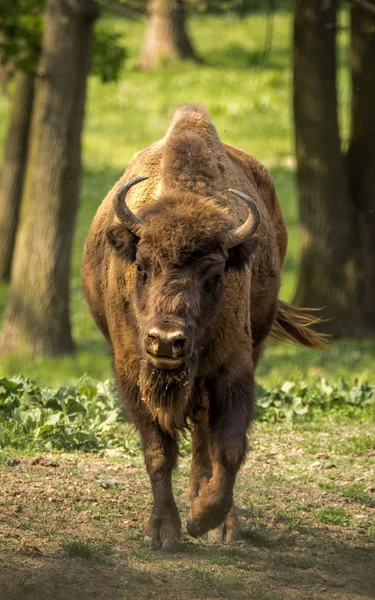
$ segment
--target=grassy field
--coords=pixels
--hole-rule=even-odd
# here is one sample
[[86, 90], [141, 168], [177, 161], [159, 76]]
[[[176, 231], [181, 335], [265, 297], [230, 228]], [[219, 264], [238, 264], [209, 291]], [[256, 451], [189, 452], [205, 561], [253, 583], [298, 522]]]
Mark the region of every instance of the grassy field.
[[[291, 110], [291, 18], [288, 12], [276, 14], [272, 52], [266, 63], [262, 59], [266, 22], [264, 15], [258, 14], [243, 20], [233, 17], [194, 17], [191, 23], [191, 32], [196, 47], [205, 64], [177, 66], [151, 73], [139, 72], [136, 67], [145, 29], [144, 22], [129, 22], [123, 19], [110, 19], [112, 26], [122, 34], [129, 56], [119, 82], [105, 85], [95, 78], [90, 78], [84, 140], [84, 172], [81, 203], [75, 235], [71, 298], [73, 329], [78, 348], [76, 357], [59, 359], [38, 358], [32, 361], [21, 356], [1, 358], [3, 375], [23, 373], [42, 383], [58, 384], [75, 381], [85, 373], [96, 380], [107, 379], [112, 369], [106, 348], [90, 317], [83, 298], [79, 274], [83, 245], [92, 218], [103, 197], [123, 171], [132, 154], [162, 136], [175, 107], [187, 102], [199, 102], [207, 108], [222, 138], [256, 156], [271, 170], [287, 222], [289, 233], [289, 249], [284, 269], [281, 297], [291, 299], [295, 284], [298, 256], [298, 240]], [[329, 354], [305, 352], [284, 346], [270, 345], [259, 372], [259, 378], [262, 383], [273, 385], [288, 379], [313, 378], [320, 375], [373, 378], [371, 364], [375, 356], [374, 342], [348, 344], [344, 342], [334, 346]], [[3, 139], [11, 97], [0, 96], [0, 139]], [[348, 89], [345, 70], [342, 69], [339, 88], [343, 109], [347, 106]], [[8, 289], [3, 286], [0, 290], [0, 316], [6, 304]]]
[[[150, 510], [151, 496], [137, 437], [130, 424], [119, 421], [103, 428], [103, 419], [117, 410], [111, 402], [103, 409], [93, 397], [90, 409], [77, 409], [80, 439], [62, 400], [69, 397], [75, 411], [76, 391], [44, 392], [47, 399], [58, 398], [63, 409], [50, 415], [42, 402], [30, 405], [30, 392], [20, 410], [2, 402], [6, 381], [0, 382], [0, 404], [8, 418], [0, 422], [0, 479], [0, 600], [42, 600], [133, 598], [260, 600], [368, 600], [375, 597], [374, 561], [375, 539], [375, 431], [374, 401], [364, 406], [357, 403], [356, 392], [342, 385], [344, 408], [327, 407], [314, 387], [321, 377], [340, 385], [341, 377], [353, 384], [356, 378], [374, 383], [375, 341], [338, 341], [325, 353], [270, 343], [261, 362], [257, 381], [272, 392], [273, 408], [279, 401], [279, 388], [288, 380], [297, 384], [288, 397], [300, 398], [308, 409], [305, 415], [294, 414], [291, 419], [270, 410], [264, 421], [257, 420], [250, 435], [250, 454], [239, 475], [236, 491], [242, 530], [242, 541], [230, 546], [209, 545], [205, 539], [193, 540], [184, 531], [180, 552], [169, 557], [141, 546], [143, 527]], [[287, 12], [276, 14], [272, 52], [266, 63], [261, 59], [267, 21], [262, 13], [243, 20], [233, 17], [193, 17], [190, 32], [204, 64], [177, 66], [151, 73], [138, 72], [136, 65], [144, 33], [145, 23], [112, 18], [112, 24], [122, 35], [129, 57], [119, 82], [106, 85], [90, 78], [84, 140], [84, 171], [82, 198], [74, 242], [71, 303], [74, 334], [79, 349], [74, 357], [29, 359], [22, 356], [1, 357], [0, 377], [22, 373], [46, 386], [76, 383], [85, 373], [96, 382], [111, 377], [110, 357], [85, 307], [79, 273], [83, 244], [92, 218], [102, 198], [123, 171], [132, 154], [162, 136], [175, 107], [187, 102], [199, 102], [208, 109], [221, 137], [256, 156], [271, 170], [289, 229], [289, 250], [285, 265], [281, 295], [286, 301], [292, 298], [298, 262], [298, 241], [291, 105], [291, 18]], [[173, 487], [184, 524], [188, 513], [183, 496], [188, 474], [189, 442], [185, 440]], [[97, 453], [68, 452], [67, 427], [72, 443], [95, 432], [99, 440]], [[347, 131], [348, 74], [341, 68], [339, 82], [343, 131]], [[4, 135], [11, 97], [0, 96], [0, 141]], [[0, 288], [0, 315], [5, 308], [9, 289]], [[50, 417], [50, 437], [42, 436], [40, 426]], [[341, 57], [345, 58], [345, 38], [341, 38]], [[319, 384], [329, 399], [329, 388], [324, 382]], [[46, 452], [50, 444], [63, 450]], [[302, 380], [307, 382], [308, 392], [305, 398]]]
[[[273, 410], [260, 413], [249, 435], [250, 453], [238, 476], [235, 492], [241, 526], [241, 540], [231, 545], [212, 544], [204, 538], [194, 540], [187, 535], [185, 525], [189, 510], [184, 499], [189, 469], [189, 439], [182, 439], [179, 467], [175, 474], [173, 486], [183, 525], [182, 541], [176, 555], [167, 555], [142, 545], [144, 524], [150, 513], [151, 495], [137, 436], [129, 423], [113, 418], [113, 391], [110, 387], [94, 389], [84, 382], [77, 390], [41, 391], [26, 383], [20, 410], [14, 409], [17, 390], [5, 399], [4, 390], [9, 382], [0, 380], [0, 413], [5, 419], [0, 418], [0, 477], [0, 600], [88, 600], [94, 596], [101, 600], [115, 597], [124, 600], [147, 598], [178, 600], [318, 600], [326, 598], [338, 600], [371, 600], [375, 593], [374, 559], [375, 543], [375, 406], [374, 389], [359, 403], [353, 389], [345, 391], [340, 411], [325, 402], [334, 395], [325, 387], [326, 401], [308, 391], [303, 397], [306, 413], [273, 420]], [[98, 452], [45, 451], [49, 443], [61, 448], [91, 440], [94, 432], [99, 444]], [[273, 409], [278, 405], [278, 391], [273, 396]], [[35, 428], [44, 419], [44, 429]]]
[[[143, 547], [141, 542], [144, 522], [149, 513], [151, 500], [147, 478], [140, 455], [130, 456], [114, 450], [105, 451], [98, 455], [53, 453], [9, 458], [1, 467], [2, 483], [0, 506], [0, 593], [1, 600], [86, 600], [94, 596], [99, 599], [163, 598], [173, 600], [322, 600], [371, 600], [375, 592], [374, 559], [375, 542], [374, 431], [364, 432], [363, 423], [340, 424], [326, 420], [310, 430], [283, 425], [256, 424], [251, 437], [251, 451], [238, 479], [236, 494], [242, 529], [242, 540], [232, 545], [209, 544], [205, 539], [193, 540], [184, 532], [180, 551], [170, 556]], [[188, 513], [184, 498], [188, 472], [188, 459], [184, 455], [173, 486], [184, 524]]]

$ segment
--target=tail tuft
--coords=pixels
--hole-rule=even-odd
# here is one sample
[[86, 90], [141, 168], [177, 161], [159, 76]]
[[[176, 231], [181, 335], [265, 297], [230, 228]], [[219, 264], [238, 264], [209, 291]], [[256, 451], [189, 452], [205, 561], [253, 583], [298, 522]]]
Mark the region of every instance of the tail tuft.
[[327, 349], [327, 344], [329, 341], [329, 335], [320, 333], [310, 327], [321, 323], [323, 319], [313, 316], [311, 313], [320, 309], [298, 308], [279, 300], [279, 305], [275, 321], [273, 323], [270, 335], [274, 339], [290, 343], [297, 343], [311, 348], [320, 349]]

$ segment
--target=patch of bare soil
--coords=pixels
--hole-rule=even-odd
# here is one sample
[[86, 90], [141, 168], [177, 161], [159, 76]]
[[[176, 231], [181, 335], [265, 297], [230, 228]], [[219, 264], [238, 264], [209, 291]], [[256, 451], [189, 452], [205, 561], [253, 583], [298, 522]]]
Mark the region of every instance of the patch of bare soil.
[[[0, 510], [0, 600], [94, 600], [153, 598], [180, 600], [207, 599], [301, 600], [320, 599], [361, 600], [375, 598], [375, 512], [374, 451], [354, 443], [362, 432], [346, 429], [326, 434], [287, 431], [281, 426], [257, 426], [252, 435], [252, 449], [239, 477], [236, 496], [242, 523], [242, 541], [230, 546], [208, 544], [204, 539], [194, 541], [185, 534], [179, 553], [166, 555], [142, 547], [142, 531], [151, 503], [148, 481], [141, 458], [120, 457], [109, 453], [98, 455], [56, 453], [33, 458], [16, 458], [1, 467]], [[188, 515], [182, 496], [187, 482], [188, 460], [183, 458], [175, 478], [175, 493], [184, 521]]]

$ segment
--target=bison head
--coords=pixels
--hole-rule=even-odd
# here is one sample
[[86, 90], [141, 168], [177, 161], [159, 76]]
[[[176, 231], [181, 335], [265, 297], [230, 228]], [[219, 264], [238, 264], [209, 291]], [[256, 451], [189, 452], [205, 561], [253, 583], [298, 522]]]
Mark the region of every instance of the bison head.
[[[209, 345], [222, 298], [224, 273], [232, 265], [238, 267], [248, 260], [249, 255], [257, 240], [253, 237], [260, 221], [259, 209], [251, 198], [235, 190], [229, 190], [249, 203], [248, 219], [240, 226], [234, 229], [232, 218], [228, 209], [222, 207], [211, 198], [199, 197], [190, 193], [165, 195], [154, 204], [146, 206], [137, 216], [126, 205], [126, 194], [130, 187], [146, 178], [138, 177], [119, 187], [114, 198], [114, 211], [120, 223], [107, 230], [108, 239], [125, 261], [136, 264], [136, 281], [131, 305], [136, 321], [138, 344], [143, 366], [140, 380], [146, 396], [152, 386], [162, 386], [164, 397], [168, 388], [175, 398], [177, 388], [183, 389], [188, 398], [194, 378], [199, 357]], [[160, 388], [153, 395], [159, 396]]]

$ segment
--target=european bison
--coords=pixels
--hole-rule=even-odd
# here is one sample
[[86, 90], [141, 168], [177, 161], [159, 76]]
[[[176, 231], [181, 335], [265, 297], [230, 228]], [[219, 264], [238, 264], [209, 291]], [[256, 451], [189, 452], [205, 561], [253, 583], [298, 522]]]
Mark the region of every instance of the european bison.
[[233, 489], [237, 472], [246, 454], [247, 431], [254, 409], [254, 372], [267, 335], [317, 348], [322, 344], [322, 337], [307, 327], [310, 317], [301, 309], [297, 310], [278, 300], [281, 269], [287, 246], [287, 232], [271, 177], [265, 167], [248, 154], [221, 142], [208, 114], [200, 106], [188, 105], [177, 110], [164, 137], [133, 157], [124, 175], [104, 199], [93, 221], [87, 241], [83, 265], [84, 290], [92, 316], [111, 347], [120, 394], [140, 433], [154, 498], [152, 513], [145, 530], [145, 541], [168, 551], [175, 548], [180, 537], [181, 523], [172, 492], [171, 478], [178, 454], [177, 433], [190, 426], [192, 435], [192, 458], [188, 494], [191, 504], [188, 532], [195, 537], [208, 532], [211, 539], [228, 541], [236, 539], [239, 527], [233, 500]]

